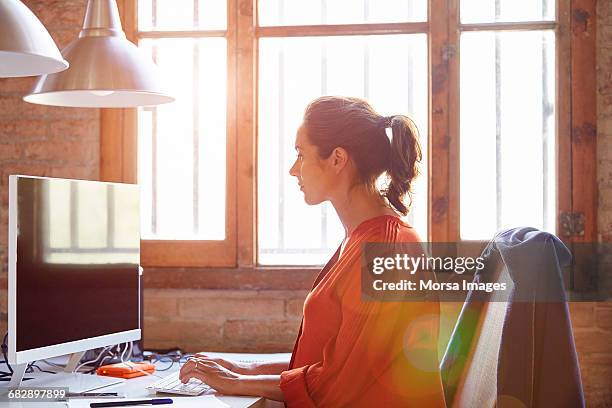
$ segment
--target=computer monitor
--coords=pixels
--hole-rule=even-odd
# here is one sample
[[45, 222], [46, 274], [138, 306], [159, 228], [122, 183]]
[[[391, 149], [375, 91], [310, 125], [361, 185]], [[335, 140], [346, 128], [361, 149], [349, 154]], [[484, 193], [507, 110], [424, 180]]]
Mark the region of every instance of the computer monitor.
[[[91, 181], [23, 176], [9, 176], [8, 331], [8, 360], [15, 370], [10, 385], [18, 387], [28, 362], [72, 353], [73, 357], [67, 367], [70, 373], [86, 350], [140, 339], [140, 241], [139, 190], [137, 185]], [[95, 376], [67, 373], [63, 375], [48, 375], [23, 384], [29, 386], [49, 385], [69, 387], [71, 391], [80, 392], [108, 385], [109, 379]]]

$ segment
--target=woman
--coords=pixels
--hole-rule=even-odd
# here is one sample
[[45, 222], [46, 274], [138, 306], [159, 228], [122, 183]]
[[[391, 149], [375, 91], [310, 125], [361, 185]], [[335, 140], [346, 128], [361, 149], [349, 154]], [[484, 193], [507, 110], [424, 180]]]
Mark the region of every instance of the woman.
[[[321, 97], [310, 103], [296, 137], [297, 159], [288, 173], [296, 178], [307, 204], [314, 205], [330, 200], [345, 229], [346, 236], [333, 257], [321, 272], [305, 301], [303, 321], [290, 362], [276, 362], [247, 364], [197, 355], [183, 366], [180, 373], [183, 383], [195, 376], [222, 393], [260, 396], [285, 402], [288, 407], [406, 407], [444, 407], [444, 399], [438, 366], [437, 349], [439, 306], [437, 302], [385, 302], [361, 300], [361, 245], [366, 242], [420, 242], [417, 233], [397, 216], [407, 214], [408, 208], [403, 201], [418, 173], [421, 151], [416, 128], [411, 120], [404, 116], [382, 117], [365, 100], [343, 97]], [[376, 186], [377, 180], [386, 171], [387, 186], [381, 193]], [[391, 127], [391, 141], [385, 132]]]

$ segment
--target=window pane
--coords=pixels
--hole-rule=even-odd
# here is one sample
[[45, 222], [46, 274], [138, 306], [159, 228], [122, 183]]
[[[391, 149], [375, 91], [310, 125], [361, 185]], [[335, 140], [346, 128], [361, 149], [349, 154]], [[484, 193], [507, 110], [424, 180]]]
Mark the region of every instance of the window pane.
[[555, 158], [555, 37], [552, 31], [531, 32], [472, 32], [461, 35], [460, 166], [460, 210], [461, 238], [466, 239], [489, 239], [500, 229], [521, 226], [530, 226], [555, 233], [555, 201], [556, 193]]
[[[322, 264], [330, 257], [344, 236], [344, 232], [332, 207], [327, 203], [317, 206], [306, 206], [295, 179], [287, 174], [295, 158], [294, 139], [307, 103], [320, 95], [338, 95], [364, 97], [383, 115], [406, 114], [414, 119], [419, 129], [425, 157], [427, 157], [427, 38], [423, 33], [414, 35], [286, 38], [266, 38], [260, 40], [259, 57], [259, 109], [258, 204], [259, 264]], [[427, 162], [421, 165], [422, 175], [418, 178], [412, 210], [407, 220], [415, 226], [422, 237], [427, 237], [426, 230]]]
[[106, 227], [107, 223], [107, 203], [106, 196], [104, 201], [100, 200], [101, 195], [107, 196], [108, 192], [106, 190], [103, 195], [99, 191], [102, 187], [93, 183], [83, 183], [78, 186], [76, 193], [76, 200], [78, 203], [76, 214], [77, 239], [76, 242], [78, 248], [103, 248], [107, 246], [107, 231]]
[[218, 29], [222, 30], [227, 28], [227, 0], [138, 0], [138, 27], [140, 31], [163, 30], [191, 30], [202, 29], [213, 30]]
[[226, 120], [226, 40], [222, 38], [187, 39], [166, 39], [142, 40], [140, 46], [152, 56], [164, 74], [166, 83], [172, 86], [171, 92], [176, 98], [175, 103], [139, 109], [139, 159], [139, 183], [141, 187], [141, 224], [143, 239], [196, 239], [219, 240], [225, 239]]
[[427, 21], [427, 0], [325, 0], [315, 1], [293, 0], [259, 0], [259, 26], [298, 25], [344, 24], [404, 22], [414, 22]]
[[486, 1], [478, 0], [461, 0], [460, 10], [462, 23], [512, 22], [533, 21], [550, 21], [555, 19], [555, 0], [490, 0]]

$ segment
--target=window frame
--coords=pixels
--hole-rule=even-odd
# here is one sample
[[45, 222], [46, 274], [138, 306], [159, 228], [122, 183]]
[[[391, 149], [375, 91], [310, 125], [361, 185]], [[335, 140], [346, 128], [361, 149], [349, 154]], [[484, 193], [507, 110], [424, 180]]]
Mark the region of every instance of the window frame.
[[[144, 281], [155, 287], [197, 287], [306, 289], [320, 267], [265, 267], [257, 265], [257, 84], [258, 38], [278, 36], [391, 34], [425, 32], [428, 36], [429, 155], [437, 160], [429, 160], [428, 201], [428, 240], [436, 242], [453, 242], [459, 240], [459, 42], [461, 31], [534, 29], [551, 28], [556, 32], [556, 120], [557, 229], [559, 237], [570, 246], [574, 243], [597, 242], [596, 121], [596, 29], [595, 0], [556, 0], [557, 20], [550, 22], [460, 24], [459, 18], [459, 0], [428, 0], [428, 22], [406, 23], [257, 27], [256, 0], [228, 0], [228, 28], [223, 34], [217, 31], [213, 35], [225, 35], [228, 46], [228, 115], [226, 241], [141, 241], [142, 262], [149, 272]], [[100, 179], [106, 181], [137, 182], [136, 109], [101, 109]], [[139, 36], [136, 30], [137, 0], [118, 0], [122, 21], [128, 39], [133, 41]], [[584, 232], [565, 236], [560, 221], [561, 213], [581, 213], [584, 217]], [[582, 278], [578, 275], [572, 287], [581, 287]], [[228, 271], [242, 279], [228, 279]], [[176, 32], [177, 36], [189, 36], [191, 32]]]

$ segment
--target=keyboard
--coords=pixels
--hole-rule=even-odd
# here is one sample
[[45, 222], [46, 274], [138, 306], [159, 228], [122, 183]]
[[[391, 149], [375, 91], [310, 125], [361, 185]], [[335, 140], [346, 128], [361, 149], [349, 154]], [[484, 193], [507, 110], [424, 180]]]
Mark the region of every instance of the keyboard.
[[209, 391], [213, 389], [208, 385], [195, 378], [191, 378], [189, 382], [185, 384], [182, 383], [179, 378], [179, 371], [178, 371], [161, 379], [145, 388], [153, 392], [159, 393], [176, 394], [194, 396], [200, 395]]

